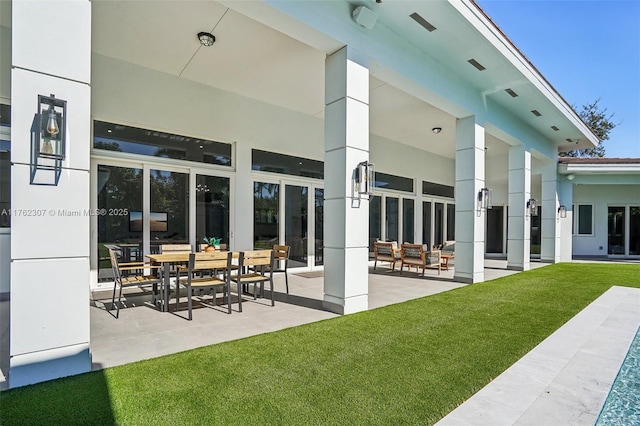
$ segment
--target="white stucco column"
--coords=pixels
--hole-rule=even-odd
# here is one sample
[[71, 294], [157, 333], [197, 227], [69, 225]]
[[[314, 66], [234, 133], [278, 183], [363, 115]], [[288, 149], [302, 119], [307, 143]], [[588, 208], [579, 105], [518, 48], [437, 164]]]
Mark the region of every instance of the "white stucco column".
[[526, 209], [526, 203], [531, 197], [531, 153], [526, 150], [524, 145], [510, 147], [509, 152], [508, 193], [508, 214], [507, 269], [521, 270], [530, 270], [530, 217]]
[[236, 146], [236, 170], [237, 170], [235, 182], [235, 230], [231, 229], [230, 242], [230, 250], [250, 250], [254, 248], [254, 231], [253, 226], [245, 226], [244, 224], [254, 224], [254, 187], [252, 175], [252, 150], [250, 145], [245, 143], [238, 143]]
[[358, 198], [353, 189], [353, 173], [358, 163], [369, 159], [369, 71], [351, 48], [345, 47], [326, 58], [325, 97], [325, 149], [324, 182], [325, 186], [324, 217], [324, 305], [326, 309], [343, 314], [352, 313], [368, 309], [368, 237], [369, 203], [366, 197]]
[[558, 181], [558, 188], [559, 204], [566, 206], [567, 213], [566, 218], [559, 218], [560, 224], [559, 231], [560, 237], [559, 262], [570, 262], [572, 259], [573, 226], [573, 183], [564, 176], [562, 176]]
[[[72, 0], [63, 2], [14, 0], [12, 4], [12, 53], [11, 90], [12, 94], [11, 141], [12, 152], [11, 181], [12, 211], [23, 213], [13, 215], [11, 226], [11, 290], [9, 387], [16, 387], [91, 370], [89, 298], [89, 248], [90, 234], [89, 217], [91, 96], [90, 86], [91, 48], [91, 2], [87, 0]], [[31, 131], [38, 104], [38, 95], [51, 96], [67, 101], [66, 152], [58, 185], [30, 185]]]
[[560, 261], [560, 220], [558, 216], [558, 194], [557, 165], [554, 160], [542, 167], [542, 176], [541, 225], [541, 262], [556, 263]]
[[476, 123], [476, 117], [472, 116], [457, 120], [456, 125], [455, 191], [455, 234], [456, 238], [455, 281], [470, 283], [484, 282], [484, 239], [485, 235], [486, 211], [479, 209], [477, 198], [480, 190], [485, 187], [485, 131], [483, 127]]

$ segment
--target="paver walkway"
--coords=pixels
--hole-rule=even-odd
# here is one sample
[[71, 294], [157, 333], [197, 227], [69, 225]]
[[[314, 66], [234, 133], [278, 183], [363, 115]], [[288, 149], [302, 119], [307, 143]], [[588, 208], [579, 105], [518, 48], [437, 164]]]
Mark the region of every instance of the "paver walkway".
[[610, 289], [476, 394], [436, 424], [440, 426], [485, 425], [489, 426], [512, 425], [594, 425], [640, 323], [640, 289], [614, 286]]

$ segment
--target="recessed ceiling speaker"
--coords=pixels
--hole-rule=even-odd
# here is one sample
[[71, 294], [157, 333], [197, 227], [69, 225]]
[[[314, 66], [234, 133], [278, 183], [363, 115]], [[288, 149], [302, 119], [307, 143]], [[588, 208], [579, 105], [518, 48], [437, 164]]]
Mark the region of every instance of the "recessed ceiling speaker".
[[353, 12], [352, 16], [355, 22], [366, 29], [371, 30], [374, 26], [377, 20], [377, 14], [371, 10], [363, 6], [358, 6]]

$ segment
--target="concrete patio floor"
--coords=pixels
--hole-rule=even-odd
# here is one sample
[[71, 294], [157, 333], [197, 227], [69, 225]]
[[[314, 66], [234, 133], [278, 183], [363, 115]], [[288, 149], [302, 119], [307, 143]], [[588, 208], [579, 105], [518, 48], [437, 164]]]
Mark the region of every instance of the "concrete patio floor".
[[[630, 291], [623, 297], [618, 289], [612, 297], [608, 292], [569, 322], [481, 391], [442, 420], [442, 425], [542, 424], [538, 420], [546, 419], [543, 424], [593, 424], [629, 346], [629, 330], [640, 323], [640, 290], [622, 288]], [[289, 272], [290, 295], [286, 295], [283, 275], [275, 275], [276, 307], [271, 307], [268, 299], [243, 299], [243, 313], [237, 313], [237, 304], [233, 305], [234, 312], [229, 316], [221, 305], [216, 308], [200, 307], [193, 311], [193, 322], [169, 313], [162, 313], [132, 297], [128, 306], [121, 309], [118, 320], [104, 310], [104, 299], [91, 301], [91, 345], [94, 370], [115, 366], [227, 341], [336, 317], [333, 313], [322, 310], [323, 282], [322, 272], [301, 273]], [[379, 266], [375, 273], [370, 267], [369, 282], [369, 305], [372, 309], [434, 294], [465, 286], [453, 281], [453, 271], [427, 271], [423, 279], [414, 272], [401, 274]], [[3, 376], [8, 370], [9, 307], [6, 301], [0, 303], [0, 390], [7, 387]], [[515, 273], [506, 269], [506, 261], [487, 259], [485, 263], [485, 279], [489, 280]], [[607, 353], [592, 353], [605, 345]], [[626, 306], [627, 314], [618, 315], [621, 306]], [[532, 262], [532, 269], [546, 265], [538, 262]], [[527, 387], [517, 386], [527, 382]], [[597, 374], [593, 370], [604, 371]]]

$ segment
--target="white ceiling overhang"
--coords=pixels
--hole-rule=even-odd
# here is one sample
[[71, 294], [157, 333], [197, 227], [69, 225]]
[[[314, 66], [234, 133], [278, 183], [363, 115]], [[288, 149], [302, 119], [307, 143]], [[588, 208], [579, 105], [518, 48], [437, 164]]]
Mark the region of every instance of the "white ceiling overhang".
[[[405, 1], [395, 0], [347, 2], [338, 0], [305, 2], [297, 1], [92, 1], [92, 50], [96, 53], [321, 118], [324, 110], [324, 61], [326, 56], [356, 37], [365, 41], [391, 35], [418, 50], [446, 75], [477, 92], [488, 110], [499, 110], [520, 120], [537, 135], [561, 148], [590, 147], [598, 141], [562, 98], [490, 22], [474, 4], [468, 1]], [[451, 107], [444, 102], [456, 103], [435, 87], [424, 90], [401, 90], [392, 82], [371, 77], [370, 130], [378, 136], [423, 149], [451, 158], [455, 156], [455, 119], [466, 106]], [[376, 27], [368, 33], [351, 20], [351, 11], [358, 5], [365, 5], [379, 15]], [[217, 39], [212, 47], [201, 47], [195, 35], [200, 31], [211, 31]], [[438, 28], [429, 33], [409, 16], [415, 11]], [[488, 155], [504, 153], [497, 138], [487, 137], [487, 145], [497, 145]], [[466, 61], [474, 58], [487, 69], [479, 71]], [[431, 133], [433, 126], [447, 130], [436, 136]], [[507, 93], [506, 88], [518, 94], [515, 98]], [[439, 103], [428, 97], [435, 93], [434, 99], [444, 99]], [[369, 45], [374, 53], [377, 46]], [[540, 117], [531, 113], [538, 110]]]

